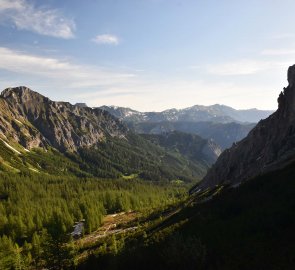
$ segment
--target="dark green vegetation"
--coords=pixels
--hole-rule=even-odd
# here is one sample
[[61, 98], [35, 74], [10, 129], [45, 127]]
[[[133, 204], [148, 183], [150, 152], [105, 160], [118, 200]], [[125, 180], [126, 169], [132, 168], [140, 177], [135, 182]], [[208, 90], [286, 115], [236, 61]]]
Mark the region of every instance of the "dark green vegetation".
[[16, 150], [23, 151], [18, 154], [5, 145], [3, 141], [0, 141], [0, 170], [4, 172], [19, 174], [43, 173], [53, 175], [69, 175], [87, 177], [117, 178], [134, 174], [145, 180], [162, 181], [168, 181], [180, 179], [186, 182], [195, 182], [201, 179], [212, 160], [208, 157], [202, 157], [201, 151], [198, 158], [190, 159], [176, 151], [171, 151], [167, 152], [164, 148], [154, 144], [137, 135], [129, 134], [128, 141], [114, 138], [107, 138], [106, 141], [98, 143], [96, 147], [84, 148], [79, 149], [77, 153], [65, 152], [67, 153], [61, 153], [53, 148], [48, 148], [48, 150], [36, 149], [26, 152], [20, 149], [17, 144], [13, 145]]
[[174, 153], [178, 153], [180, 157], [183, 156], [189, 160], [197, 162], [202, 163], [204, 167], [210, 166], [212, 164], [216, 161], [221, 152], [219, 146], [214, 143], [202, 138], [197, 135], [175, 131], [173, 132], [167, 133], [159, 135], [145, 134], [141, 135], [145, 138], [155, 144], [165, 148], [168, 151]]
[[48, 266], [57, 269], [71, 267], [75, 264], [76, 248], [71, 241], [69, 233], [73, 231], [74, 222], [85, 219], [84, 233], [91, 232], [99, 227], [105, 214], [132, 210], [148, 213], [156, 209], [161, 209], [182, 199], [185, 193], [184, 187], [174, 186], [170, 184], [144, 182], [136, 179], [130, 180], [120, 179], [116, 180], [88, 178], [66, 176], [47, 176], [43, 174], [34, 174], [20, 176], [1, 174], [0, 183], [0, 269], [28, 269], [36, 267]]
[[97, 176], [108, 177], [117, 177], [123, 175], [138, 174], [142, 179], [155, 180], [171, 180], [180, 179], [186, 182], [195, 182], [204, 176], [208, 167], [212, 164], [212, 160], [208, 157], [202, 156], [202, 152], [199, 150], [199, 158], [190, 159], [186, 156], [179, 153], [176, 149], [168, 151], [163, 147], [152, 143], [140, 136], [130, 133], [128, 136], [128, 141], [113, 138], [99, 144], [99, 147], [90, 149], [84, 148], [79, 150], [79, 155], [85, 165], [81, 168]]
[[[123, 242], [125, 247], [115, 252], [110, 248], [108, 252], [99, 250], [86, 262], [79, 269], [227, 269], [295, 269], [295, 234], [294, 230], [295, 222], [294, 210], [295, 206], [295, 198], [294, 194], [295, 186], [295, 162], [284, 169], [255, 178], [234, 189], [224, 188], [223, 193], [218, 193], [221, 187], [211, 191], [205, 191], [191, 199], [184, 208], [176, 214], [139, 232], [128, 239], [117, 239], [117, 247]], [[212, 194], [215, 194], [214, 198], [206, 202]]]

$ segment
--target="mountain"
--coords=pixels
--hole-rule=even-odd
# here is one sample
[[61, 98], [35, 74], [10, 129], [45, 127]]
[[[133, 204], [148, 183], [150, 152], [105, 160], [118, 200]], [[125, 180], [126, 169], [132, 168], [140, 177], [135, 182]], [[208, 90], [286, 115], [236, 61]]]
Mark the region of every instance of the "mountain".
[[207, 158], [201, 152], [198, 159], [190, 159], [177, 151], [167, 150], [130, 131], [122, 122], [107, 112], [98, 108], [94, 109], [79, 105], [72, 105], [66, 102], [55, 102], [25, 87], [7, 88], [0, 94], [0, 171], [12, 173], [28, 172], [32, 173], [69, 174], [84, 176], [94, 176], [115, 178], [120, 177], [138, 177], [151, 180], [167, 180], [180, 179], [184, 181], [197, 181], [205, 174], [207, 169], [216, 159], [211, 156]]
[[168, 151], [178, 152], [182, 155], [186, 157], [190, 160], [198, 161], [202, 160], [206, 163], [213, 164], [218, 158], [222, 151], [220, 147], [213, 141], [207, 140], [200, 137], [196, 135], [190, 134], [189, 134], [176, 131], [168, 133], [159, 135], [144, 134], [143, 137], [148, 140], [159, 146], [164, 147]]
[[45, 147], [49, 145], [61, 151], [75, 151], [80, 147], [87, 147], [92, 146], [98, 142], [104, 140], [106, 136], [122, 138], [126, 135], [128, 129], [116, 119], [104, 111], [98, 109], [84, 108], [78, 106], [74, 106], [66, 102], [55, 102], [25, 87], [18, 87], [5, 89], [0, 96], [1, 111], [0, 118], [1, 122], [0, 131], [3, 136], [9, 140], [11, 139], [20, 144], [26, 149], [30, 149], [34, 147]]
[[274, 111], [253, 109], [245, 110], [237, 110], [232, 108], [228, 106], [216, 104], [211, 106], [207, 106], [197, 105], [183, 109], [178, 110], [176, 109], [171, 109], [160, 112], [141, 112], [128, 108], [112, 106], [104, 106], [100, 107], [100, 108], [109, 112], [116, 117], [126, 122], [132, 122], [136, 123], [141, 122], [150, 122], [154, 123], [166, 121], [173, 122], [178, 122], [182, 121], [187, 122], [215, 122], [219, 123], [242, 122], [246, 122], [253, 123], [265, 118], [270, 115]]
[[199, 135], [203, 138], [215, 141], [221, 148], [223, 150], [232, 146], [233, 143], [239, 141], [244, 138], [255, 125], [256, 124], [243, 124], [235, 122], [227, 123], [205, 122], [187, 122], [183, 121], [177, 122], [169, 122], [165, 122], [151, 123], [147, 122], [133, 123], [130, 122], [126, 123], [131, 129], [140, 134], [164, 134], [168, 132], [177, 131]]
[[259, 122], [255, 128], [251, 131], [247, 137], [229, 149], [225, 150], [204, 178], [200, 186], [194, 189], [211, 187], [220, 184], [224, 184], [237, 185], [255, 176], [282, 168], [295, 159], [295, 80], [295, 65], [288, 68], [288, 79], [289, 85], [280, 94], [278, 100], [278, 110], [266, 119]]

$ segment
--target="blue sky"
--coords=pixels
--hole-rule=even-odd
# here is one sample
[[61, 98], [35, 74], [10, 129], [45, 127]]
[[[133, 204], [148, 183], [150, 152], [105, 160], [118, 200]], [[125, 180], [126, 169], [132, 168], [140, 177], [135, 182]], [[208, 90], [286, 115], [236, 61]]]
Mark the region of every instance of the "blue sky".
[[275, 109], [277, 105], [276, 99], [283, 87], [287, 85], [286, 72], [289, 65], [295, 64], [295, 41], [294, 18], [295, 1], [279, 0], [146, 0], [41, 0], [0, 0], [0, 89], [12, 86], [25, 85], [55, 100], [75, 102], [86, 102], [89, 106], [114, 105], [130, 107], [143, 111], [156, 111], [172, 108], [183, 108], [198, 104], [207, 105], [219, 103], [239, 108], [248, 108]]

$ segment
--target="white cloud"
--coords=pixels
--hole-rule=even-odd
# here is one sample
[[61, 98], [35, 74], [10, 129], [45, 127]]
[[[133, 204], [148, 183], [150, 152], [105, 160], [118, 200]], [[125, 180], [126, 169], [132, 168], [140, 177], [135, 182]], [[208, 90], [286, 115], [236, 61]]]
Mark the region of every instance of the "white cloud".
[[58, 10], [52, 9], [35, 7], [32, 3], [25, 0], [0, 0], [0, 22], [5, 23], [12, 23], [17, 29], [22, 30], [26, 30], [34, 32], [43, 35], [50, 36], [67, 39], [75, 37], [74, 36], [75, 25], [74, 21], [63, 16]]
[[136, 76], [130, 73], [123, 73], [94, 66], [82, 65], [71, 63], [70, 61], [33, 55], [8, 49], [9, 48], [0, 47], [0, 69], [20, 74], [26, 74], [53, 79], [57, 82], [64, 83], [66, 87], [76, 88], [87, 87], [111, 85], [119, 83], [124, 83], [129, 81]]
[[119, 38], [117, 36], [109, 34], [104, 34], [102, 35], [97, 35], [94, 39], [93, 37], [92, 41], [98, 44], [103, 44], [114, 45], [118, 45], [119, 43]]
[[262, 55], [275, 56], [289, 55], [293, 55], [295, 54], [295, 50], [293, 49], [267, 49], [261, 52]]

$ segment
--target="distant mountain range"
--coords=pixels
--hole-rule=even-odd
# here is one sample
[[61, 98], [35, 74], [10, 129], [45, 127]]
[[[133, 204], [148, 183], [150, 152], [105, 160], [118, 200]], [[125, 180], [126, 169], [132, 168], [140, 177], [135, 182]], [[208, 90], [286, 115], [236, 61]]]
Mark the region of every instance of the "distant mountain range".
[[140, 112], [127, 108], [111, 106], [102, 106], [100, 108], [110, 113], [114, 116], [126, 123], [129, 128], [140, 134], [163, 134], [174, 131], [178, 131], [195, 134], [207, 139], [214, 140], [223, 150], [229, 147], [235, 142], [239, 141], [244, 138], [255, 125], [259, 121], [270, 115], [272, 111], [259, 110], [255, 109], [243, 110], [236, 110], [230, 107], [222, 105], [202, 106], [196, 105], [185, 109], [178, 110], [174, 109], [166, 110], [162, 112]]
[[247, 110], [237, 110], [232, 108], [228, 106], [216, 104], [217, 105], [207, 106], [197, 105], [183, 109], [170, 109], [160, 112], [141, 112], [128, 108], [112, 106], [101, 106], [100, 108], [109, 112], [116, 117], [126, 122], [131, 122], [135, 123], [142, 122], [153, 122], [153, 123], [169, 121], [170, 122], [215, 122], [219, 123], [242, 122], [255, 123], [269, 116], [274, 111], [266, 110], [249, 109]]
[[[180, 179], [184, 181], [197, 181], [204, 175], [207, 169], [217, 158], [220, 152], [217, 145], [208, 140], [195, 136], [188, 139], [187, 143], [199, 144], [193, 156], [182, 154], [177, 148], [173, 149], [154, 143], [147, 139], [130, 131], [126, 125], [107, 112], [98, 108], [94, 109], [88, 107], [84, 104], [72, 105], [66, 102], [55, 102], [25, 87], [7, 88], [0, 94], [0, 172], [13, 173], [44, 173], [56, 175], [64, 175], [93, 176], [114, 178], [129, 176], [152, 180], [167, 180]], [[177, 139], [183, 137], [179, 135], [173, 138], [176, 145], [178, 144]]]

